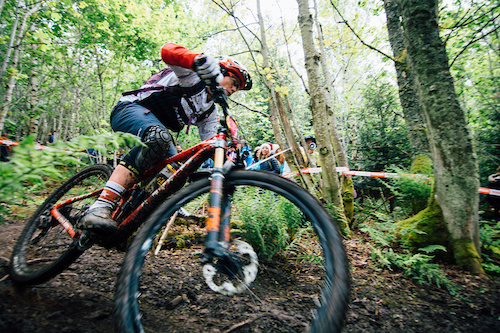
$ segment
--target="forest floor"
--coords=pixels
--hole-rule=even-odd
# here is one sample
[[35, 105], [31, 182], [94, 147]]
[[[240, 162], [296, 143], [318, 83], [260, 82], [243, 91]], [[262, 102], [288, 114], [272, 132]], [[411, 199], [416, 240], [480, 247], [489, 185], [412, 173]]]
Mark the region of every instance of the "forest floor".
[[[361, 233], [345, 243], [352, 270], [351, 299], [343, 332], [500, 332], [500, 279], [472, 276], [455, 266], [441, 266], [448, 278], [461, 288], [460, 297], [453, 297], [447, 292], [434, 286], [421, 285], [397, 272], [381, 271], [376, 269], [370, 257], [370, 250]], [[113, 250], [108, 250], [95, 246], [88, 251], [67, 270], [47, 283], [21, 289], [14, 286], [8, 276], [8, 263], [15, 241], [25, 224], [21, 221], [7, 221], [0, 225], [0, 333], [23, 332], [30, 333], [45, 332], [113, 332], [113, 307], [114, 285], [124, 254]], [[240, 310], [233, 308], [222, 318], [209, 318], [214, 301], [209, 297], [198, 297], [192, 308], [201, 309], [198, 316], [180, 314], [174, 319], [182, 324], [177, 332], [263, 332], [252, 328], [251, 321], [235, 316]], [[158, 269], [169, 269], [184, 266], [187, 257], [180, 253], [169, 256], [168, 265]], [[291, 332], [284, 319], [268, 327], [270, 331]], [[191, 271], [178, 270], [176, 274], [180, 281], [192, 281]], [[296, 295], [284, 293], [284, 302], [293, 302]], [[298, 269], [297, 274], [312, 274], [306, 269]]]

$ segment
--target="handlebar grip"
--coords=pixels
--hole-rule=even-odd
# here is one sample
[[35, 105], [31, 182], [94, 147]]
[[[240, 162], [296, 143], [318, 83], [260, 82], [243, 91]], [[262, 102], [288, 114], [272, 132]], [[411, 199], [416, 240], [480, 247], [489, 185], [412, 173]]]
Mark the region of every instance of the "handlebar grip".
[[[204, 80], [205, 84], [209, 87], [212, 94], [212, 97], [215, 103], [217, 103], [223, 107], [227, 107], [227, 98], [225, 93], [225, 89], [217, 84], [214, 77], [214, 79]], [[198, 56], [200, 57], [195, 58], [193, 65], [195, 71], [200, 66], [204, 64], [207, 60], [206, 56], [202, 55]]]
[[196, 71], [196, 68], [202, 65], [206, 62], [206, 57], [202, 56], [204, 57], [199, 57], [195, 58], [194, 62], [193, 63], [194, 66], [193, 66]]
[[[206, 63], [207, 62], [207, 58], [206, 55], [202, 54], [199, 56], [198, 56], [194, 59], [193, 66], [194, 70], [197, 71], [199, 67]], [[210, 87], [213, 92], [215, 89], [218, 85], [216, 81], [215, 80], [215, 76], [214, 78], [206, 79], [202, 79], [206, 85]]]

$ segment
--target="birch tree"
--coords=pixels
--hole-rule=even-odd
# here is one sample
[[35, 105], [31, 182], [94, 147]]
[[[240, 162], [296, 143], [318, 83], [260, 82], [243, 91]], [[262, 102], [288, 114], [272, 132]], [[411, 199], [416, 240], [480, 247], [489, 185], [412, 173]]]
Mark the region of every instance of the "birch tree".
[[16, 83], [16, 72], [21, 50], [21, 42], [24, 36], [27, 26], [28, 19], [35, 13], [40, 10], [42, 3], [38, 2], [27, 8], [22, 16], [21, 23], [17, 32], [15, 36], [15, 41], [13, 44], [13, 50], [12, 61], [10, 65], [11, 69], [13, 69], [9, 72], [8, 79], [6, 85], [6, 89], [0, 113], [0, 132], [2, 132], [4, 127], [6, 117], [12, 102], [14, 88]]
[[[320, 61], [324, 79], [325, 99], [327, 105], [327, 109], [331, 112], [327, 115], [329, 120], [328, 125], [330, 136], [338, 166], [349, 169], [349, 165], [346, 152], [341, 143], [340, 137], [337, 130], [337, 125], [335, 120], [336, 116], [333, 105], [331, 96], [332, 92], [330, 88], [330, 84], [334, 85], [331, 77], [329, 67], [327, 63], [325, 48], [321, 25], [318, 19], [318, 10], [316, 0], [314, 0], [315, 13], [314, 18], [318, 33], [318, 38], [321, 54]], [[353, 219], [354, 203], [354, 188], [351, 175], [341, 175], [340, 178], [342, 196], [345, 214], [348, 222], [349, 222]]]
[[[326, 202], [334, 204], [339, 210], [345, 220], [343, 202], [340, 191], [340, 185], [336, 170], [336, 163], [328, 125], [329, 122], [328, 115], [331, 111], [326, 101], [324, 85], [321, 84], [320, 75], [320, 57], [315, 47], [313, 32], [313, 21], [312, 16], [309, 10], [309, 4], [308, 0], [297, 0], [299, 7], [299, 14], [298, 19], [302, 38], [309, 88], [315, 133], [318, 147], [320, 164], [322, 168], [323, 191], [323, 195]], [[348, 232], [345, 225], [343, 230]]]

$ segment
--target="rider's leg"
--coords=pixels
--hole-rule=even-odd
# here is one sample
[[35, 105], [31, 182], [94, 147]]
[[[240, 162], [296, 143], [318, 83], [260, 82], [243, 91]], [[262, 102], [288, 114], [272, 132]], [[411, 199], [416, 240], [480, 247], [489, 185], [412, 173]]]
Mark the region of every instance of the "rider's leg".
[[[117, 224], [111, 217], [111, 212], [120, 199], [125, 190], [133, 186], [138, 180], [140, 174], [164, 159], [176, 153], [171, 136], [166, 127], [157, 120], [155, 116], [146, 109], [133, 103], [131, 109], [135, 109], [135, 116], [128, 117], [128, 121], [133, 123], [136, 128], [116, 128], [113, 126], [114, 131], [123, 131], [127, 130], [133, 133], [143, 133], [142, 140], [147, 146], [138, 146], [132, 149], [123, 159], [114, 171], [97, 201], [89, 208], [88, 212], [82, 219], [83, 226], [89, 229], [116, 229]], [[138, 124], [144, 126], [137, 129]], [[127, 123], [121, 121], [122, 125]], [[124, 115], [124, 111], [119, 115]], [[143, 127], [147, 130], [142, 131]]]

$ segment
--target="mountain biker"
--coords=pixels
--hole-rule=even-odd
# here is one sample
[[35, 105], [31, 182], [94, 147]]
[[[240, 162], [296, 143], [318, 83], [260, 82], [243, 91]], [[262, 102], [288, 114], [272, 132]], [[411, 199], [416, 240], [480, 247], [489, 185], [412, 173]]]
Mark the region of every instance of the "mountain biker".
[[197, 125], [201, 140], [205, 140], [216, 135], [219, 122], [216, 105], [211, 99], [210, 84], [215, 83], [224, 88], [227, 97], [239, 90], [251, 90], [252, 80], [246, 68], [236, 60], [226, 56], [217, 58], [197, 53], [175, 43], [168, 43], [162, 46], [161, 53], [162, 60], [171, 68], [154, 84], [168, 88], [160, 90], [146, 88], [123, 94], [111, 113], [111, 126], [114, 131], [126, 132], [139, 136], [145, 145], [136, 146], [124, 157], [107, 182], [99, 198], [89, 209], [81, 221], [84, 228], [92, 230], [115, 231], [118, 224], [111, 218], [111, 213], [125, 191], [137, 183], [142, 173], [163, 160], [177, 153], [169, 130], [180, 131], [184, 126]]

